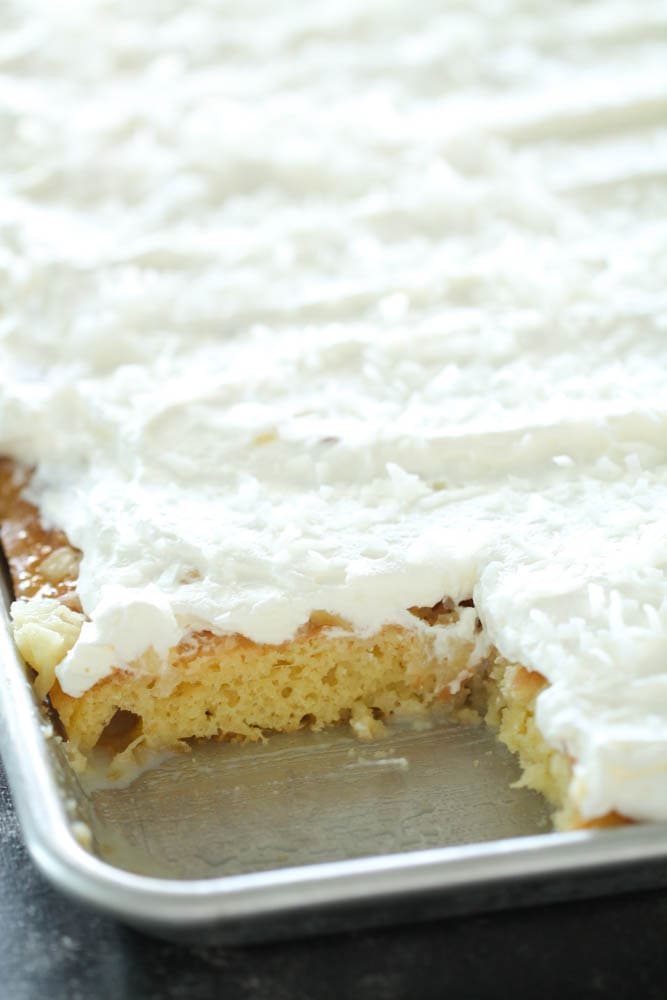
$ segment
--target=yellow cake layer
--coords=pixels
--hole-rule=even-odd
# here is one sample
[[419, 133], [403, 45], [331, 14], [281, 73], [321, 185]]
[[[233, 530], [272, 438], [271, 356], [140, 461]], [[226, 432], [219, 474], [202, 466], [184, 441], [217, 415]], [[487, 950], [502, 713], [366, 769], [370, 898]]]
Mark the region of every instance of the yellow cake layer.
[[288, 732], [307, 726], [316, 729], [347, 720], [361, 737], [371, 737], [379, 731], [378, 722], [395, 713], [415, 713], [436, 702], [451, 698], [446, 684], [455, 679], [466, 665], [470, 650], [463, 643], [454, 656], [444, 663], [435, 661], [427, 641], [401, 628], [389, 627], [368, 638], [333, 633], [326, 627], [308, 626], [293, 641], [279, 645], [257, 645], [239, 636], [223, 637], [201, 633], [173, 650], [166, 670], [153, 662], [150, 652], [134, 665], [132, 672], [116, 671], [77, 699], [63, 693], [56, 682], [50, 696], [70, 738], [84, 753], [94, 747], [118, 710], [137, 716], [133, 736], [141, 736], [146, 746], [159, 749], [191, 737], [237, 737], [256, 741], [269, 731]]

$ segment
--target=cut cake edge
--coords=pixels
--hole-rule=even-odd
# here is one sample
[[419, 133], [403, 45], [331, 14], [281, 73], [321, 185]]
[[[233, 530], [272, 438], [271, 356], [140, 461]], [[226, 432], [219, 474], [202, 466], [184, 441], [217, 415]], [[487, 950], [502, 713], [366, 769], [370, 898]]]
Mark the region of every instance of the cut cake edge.
[[182, 747], [192, 738], [258, 740], [269, 734], [348, 723], [362, 740], [381, 736], [384, 720], [396, 716], [422, 717], [439, 706], [463, 723], [485, 722], [517, 757], [523, 774], [518, 784], [542, 793], [555, 810], [554, 825], [559, 829], [622, 824], [630, 820], [614, 812], [588, 821], [582, 818], [570, 792], [574, 761], [545, 741], [535, 722], [536, 699], [549, 682], [538, 672], [504, 660], [494, 648], [477, 641], [470, 628], [461, 629], [461, 617], [474, 621], [474, 633], [482, 630], [471, 599], [457, 604], [446, 597], [431, 608], [412, 607], [415, 629], [389, 624], [370, 636], [356, 635], [348, 624], [322, 611], [316, 611], [291, 641], [273, 645], [256, 643], [240, 635], [219, 635], [207, 630], [188, 634], [170, 653], [166, 664], [150, 649], [126, 669], [116, 669], [76, 698], [62, 691], [55, 669], [75, 643], [84, 620], [76, 588], [80, 554], [61, 531], [43, 527], [38, 509], [23, 496], [31, 472], [9, 459], [0, 459], [0, 535], [17, 596], [12, 608], [14, 638], [21, 655], [35, 673], [34, 684], [38, 698], [47, 698], [59, 719], [79, 767], [94, 748], [102, 744], [119, 758], [131, 758], [138, 750], [153, 751]]

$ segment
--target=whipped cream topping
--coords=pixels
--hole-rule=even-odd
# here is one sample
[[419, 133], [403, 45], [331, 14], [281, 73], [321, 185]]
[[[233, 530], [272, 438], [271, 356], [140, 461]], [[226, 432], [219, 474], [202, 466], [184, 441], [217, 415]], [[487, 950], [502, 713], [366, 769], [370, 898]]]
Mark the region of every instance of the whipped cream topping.
[[160, 656], [180, 637], [202, 627], [270, 643], [289, 639], [316, 608], [342, 616], [363, 633], [392, 622], [416, 624], [405, 608], [473, 595], [487, 635], [503, 655], [542, 672], [551, 684], [538, 700], [538, 724], [548, 741], [575, 759], [574, 791], [585, 817], [616, 810], [640, 818], [667, 818], [667, 48], [667, 5], [555, 3], [532, 10], [516, 0], [444, 8], [434, 0], [402, 5], [229, 3], [48, 5], [9, 2], [0, 56], [0, 451], [38, 467], [31, 489], [46, 521], [59, 525], [82, 551], [79, 591], [89, 622], [56, 673], [73, 696], [152, 646]]

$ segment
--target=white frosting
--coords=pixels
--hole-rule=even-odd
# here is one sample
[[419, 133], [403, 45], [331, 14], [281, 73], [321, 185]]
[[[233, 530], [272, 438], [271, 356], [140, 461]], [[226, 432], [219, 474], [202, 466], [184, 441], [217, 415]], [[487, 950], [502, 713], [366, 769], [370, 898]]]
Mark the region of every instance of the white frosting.
[[585, 816], [616, 809], [637, 817], [667, 818], [667, 64], [665, 2], [526, 5], [517, 0], [446, 7], [438, 3], [242, 4], [52, 4], [23, 0], [9, 5], [0, 42], [0, 450], [38, 465], [32, 493], [46, 516], [83, 549], [79, 591], [90, 622], [57, 672], [64, 689], [74, 695], [151, 645], [160, 655], [187, 630], [204, 626], [269, 642], [288, 639], [315, 608], [341, 615], [363, 631], [409, 620], [405, 608], [473, 594], [488, 636], [505, 656], [541, 670], [552, 683], [538, 704], [538, 722], [548, 740], [576, 758], [575, 791]]

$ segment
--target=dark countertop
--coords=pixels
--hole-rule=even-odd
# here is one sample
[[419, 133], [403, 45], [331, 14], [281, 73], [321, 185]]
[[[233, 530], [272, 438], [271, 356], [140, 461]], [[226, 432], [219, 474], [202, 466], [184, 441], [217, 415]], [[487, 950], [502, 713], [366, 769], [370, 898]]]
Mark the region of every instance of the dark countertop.
[[667, 996], [667, 891], [655, 891], [404, 926], [253, 947], [188, 948], [152, 939], [78, 906], [47, 885], [26, 854], [4, 778], [0, 772], [0, 997], [16, 1000], [93, 1000], [97, 998], [192, 1000], [214, 997], [278, 1000], [390, 1000], [394, 998], [469, 997], [473, 1000], [504, 995], [548, 998], [637, 996], [643, 1000]]

